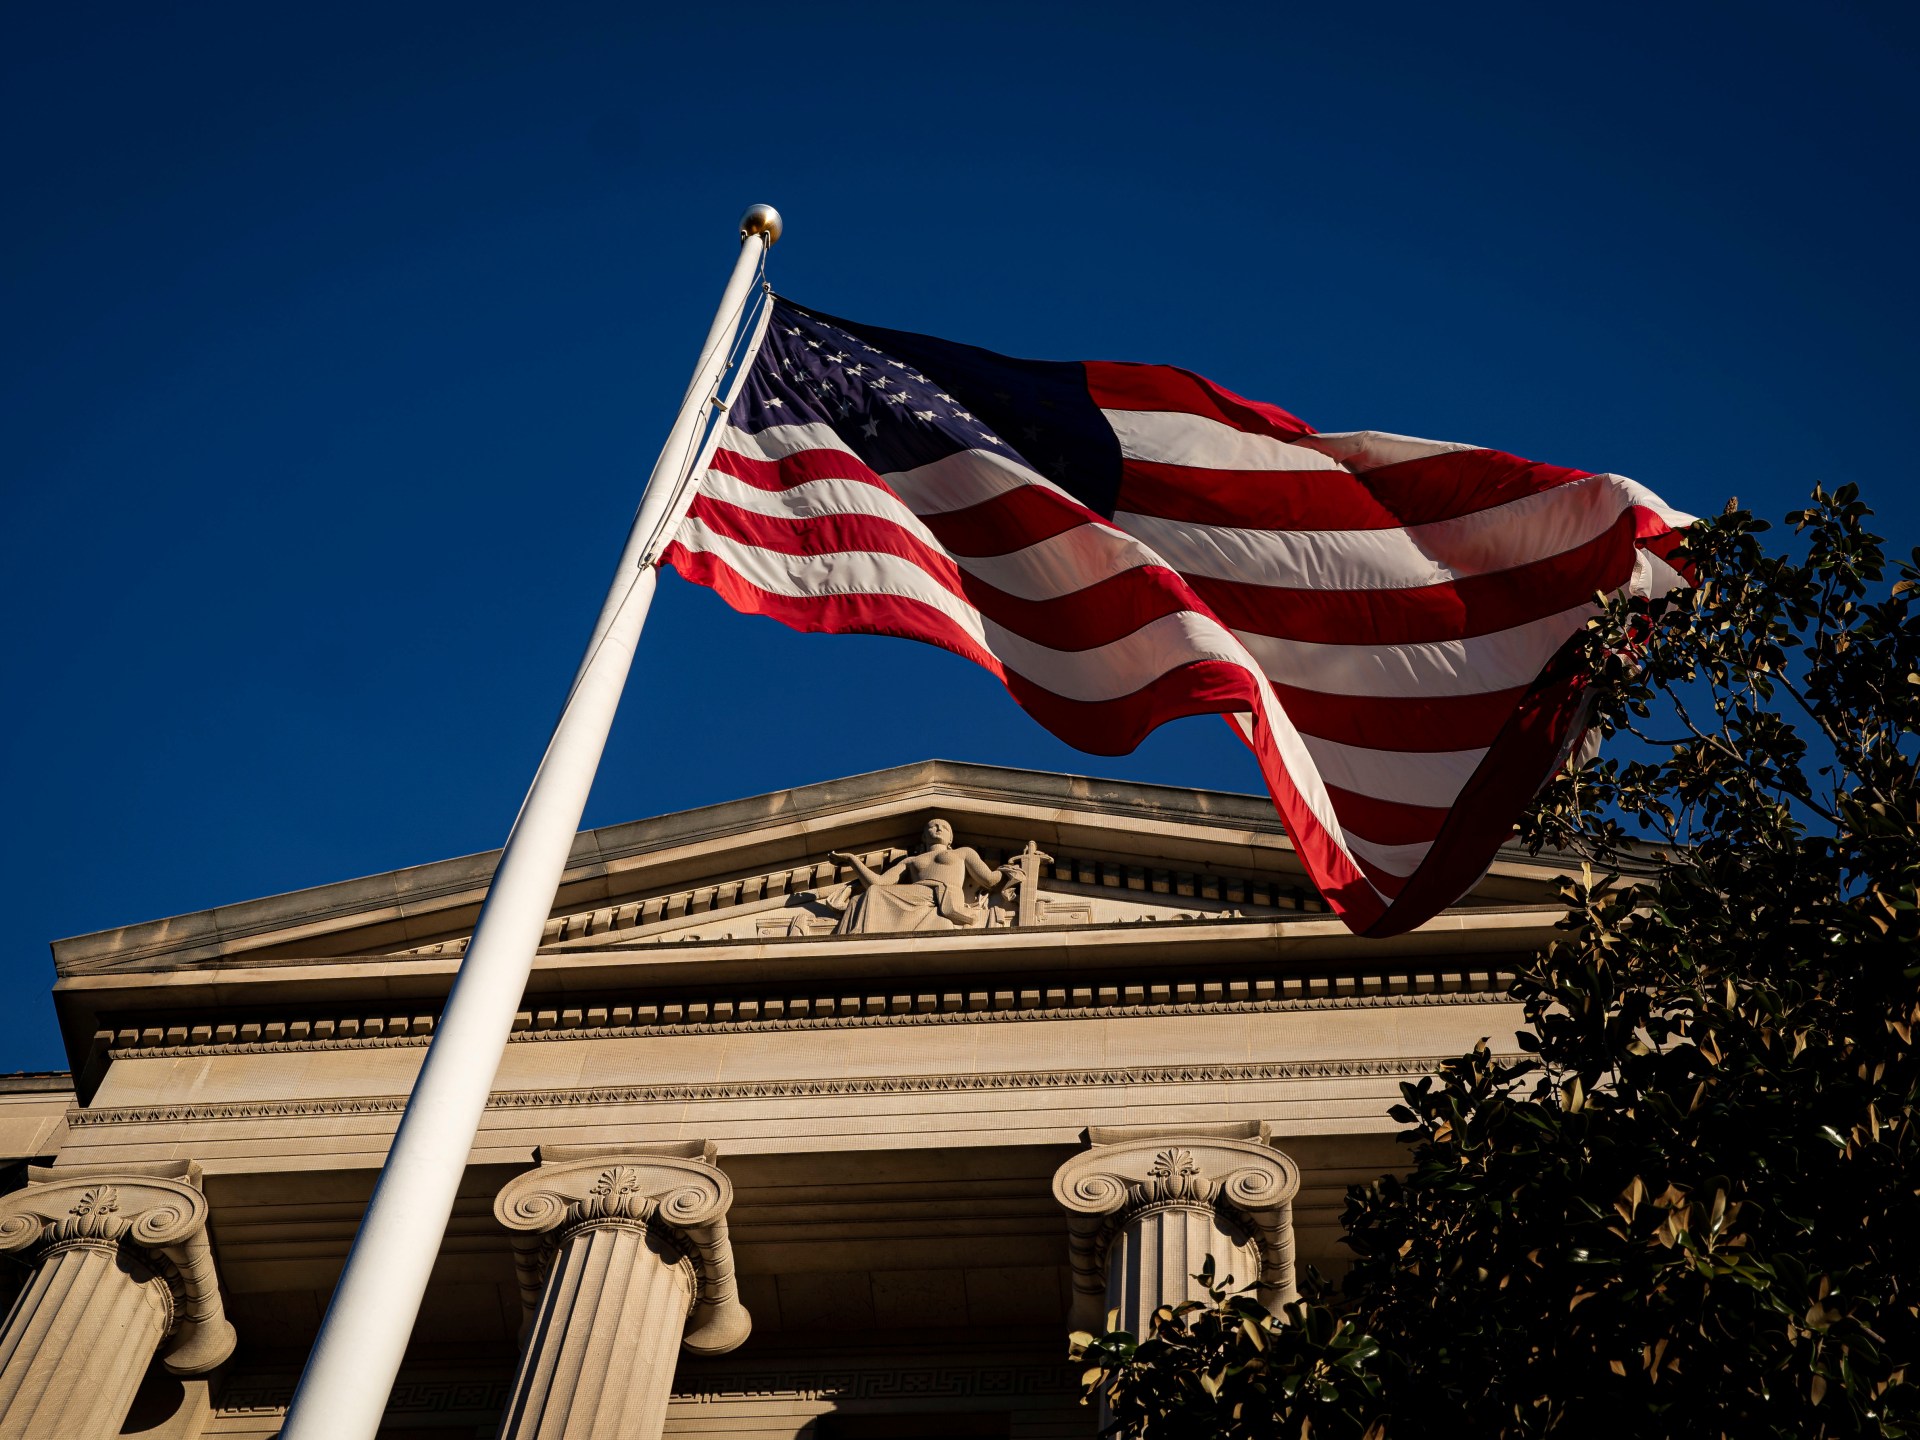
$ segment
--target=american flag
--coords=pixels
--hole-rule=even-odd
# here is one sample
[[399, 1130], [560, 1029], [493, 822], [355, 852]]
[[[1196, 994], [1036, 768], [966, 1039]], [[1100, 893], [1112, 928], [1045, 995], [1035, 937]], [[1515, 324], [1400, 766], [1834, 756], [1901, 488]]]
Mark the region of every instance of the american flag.
[[1417, 926], [1469, 890], [1581, 731], [1582, 681], [1566, 644], [1594, 612], [1596, 592], [1662, 593], [1686, 582], [1669, 560], [1689, 519], [1629, 479], [1532, 463], [1498, 451], [1366, 431], [1323, 435], [1280, 408], [1242, 398], [1187, 370], [1153, 364], [1026, 361], [935, 338], [840, 320], [781, 300], [720, 433], [712, 464], [663, 559], [743, 612], [769, 615], [799, 630], [895, 635], [937, 644], [992, 670], [1034, 719], [1083, 752], [1124, 754], [1167, 719], [1223, 712], [1247, 740], [1307, 873], [1352, 930], [1386, 936]]

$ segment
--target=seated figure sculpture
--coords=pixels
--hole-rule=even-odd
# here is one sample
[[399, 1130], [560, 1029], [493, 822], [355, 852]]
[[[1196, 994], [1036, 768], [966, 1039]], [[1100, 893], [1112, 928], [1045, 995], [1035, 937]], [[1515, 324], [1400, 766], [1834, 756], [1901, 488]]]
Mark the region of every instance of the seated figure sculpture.
[[959, 928], [975, 928], [985, 923], [984, 895], [1015, 876], [1007, 867], [990, 868], [972, 847], [955, 847], [953, 827], [947, 820], [938, 818], [929, 821], [921, 834], [922, 849], [877, 873], [856, 855], [833, 851], [831, 859], [850, 865], [863, 885], [856, 891], [847, 886], [845, 909], [835, 933], [841, 934], [899, 933], [941, 927], [940, 920]]

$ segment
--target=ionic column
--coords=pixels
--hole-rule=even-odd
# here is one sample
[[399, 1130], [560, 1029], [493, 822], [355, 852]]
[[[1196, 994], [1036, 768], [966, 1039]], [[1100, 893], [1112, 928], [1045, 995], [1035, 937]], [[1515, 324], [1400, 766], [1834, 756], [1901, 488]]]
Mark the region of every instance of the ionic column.
[[679, 1348], [706, 1355], [729, 1352], [747, 1339], [751, 1320], [737, 1296], [725, 1216], [732, 1199], [731, 1181], [714, 1165], [712, 1145], [690, 1142], [670, 1145], [541, 1147], [537, 1168], [507, 1184], [496, 1201], [495, 1214], [516, 1236], [522, 1295], [529, 1312], [522, 1359], [499, 1435], [508, 1440], [656, 1440], [662, 1430]]
[[1269, 1145], [1259, 1126], [1222, 1125], [1180, 1128], [1106, 1127], [1089, 1129], [1090, 1148], [1056, 1171], [1053, 1194], [1068, 1211], [1074, 1290], [1073, 1325], [1099, 1333], [1109, 1311], [1119, 1311], [1119, 1328], [1144, 1338], [1156, 1308], [1208, 1297], [1195, 1277], [1210, 1257], [1217, 1278], [1232, 1277], [1235, 1290], [1252, 1284], [1255, 1296], [1273, 1312], [1296, 1297], [1290, 1204], [1299, 1187], [1299, 1167]]
[[85, 1440], [116, 1435], [155, 1353], [170, 1339], [161, 1362], [174, 1375], [208, 1373], [231, 1354], [236, 1338], [221, 1304], [206, 1227], [208, 1214], [196, 1164], [179, 1162], [154, 1166], [30, 1168], [28, 1186], [0, 1199], [0, 1250], [34, 1253], [35, 1270], [0, 1331], [0, 1440]]

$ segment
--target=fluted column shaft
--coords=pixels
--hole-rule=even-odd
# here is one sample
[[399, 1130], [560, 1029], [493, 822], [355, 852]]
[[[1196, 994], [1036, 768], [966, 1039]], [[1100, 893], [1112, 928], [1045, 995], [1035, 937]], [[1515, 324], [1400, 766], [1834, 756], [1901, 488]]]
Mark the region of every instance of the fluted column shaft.
[[577, 1227], [561, 1242], [532, 1324], [501, 1434], [504, 1440], [624, 1440], [661, 1435], [686, 1318], [694, 1297], [691, 1269], [675, 1248], [642, 1224], [608, 1222]]
[[732, 1187], [702, 1141], [661, 1146], [541, 1147], [538, 1167], [508, 1183], [495, 1203], [496, 1217], [517, 1233], [523, 1294], [532, 1305], [521, 1363], [500, 1431], [501, 1440], [659, 1440], [680, 1348], [719, 1354], [745, 1341], [751, 1323], [736, 1294], [725, 1218]]
[[114, 1240], [72, 1240], [48, 1249], [0, 1331], [0, 1440], [92, 1440], [116, 1435], [141, 1381], [172, 1321], [172, 1301], [166, 1284], [124, 1253]]
[[1262, 1270], [1260, 1247], [1245, 1230], [1210, 1205], [1170, 1205], [1141, 1210], [1127, 1216], [1108, 1241], [1104, 1290], [1107, 1309], [1119, 1311], [1119, 1328], [1144, 1337], [1154, 1309], [1188, 1300], [1207, 1300], [1207, 1293], [1196, 1278], [1210, 1258], [1215, 1276], [1223, 1282], [1231, 1278], [1235, 1289], [1257, 1284]]

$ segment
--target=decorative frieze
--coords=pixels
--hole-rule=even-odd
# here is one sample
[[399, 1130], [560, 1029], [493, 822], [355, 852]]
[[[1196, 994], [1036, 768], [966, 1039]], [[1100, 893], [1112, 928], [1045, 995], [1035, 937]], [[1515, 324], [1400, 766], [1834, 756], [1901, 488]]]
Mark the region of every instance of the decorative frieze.
[[[1113, 1088], [1200, 1083], [1422, 1076], [1437, 1073], [1446, 1056], [1427, 1056], [965, 1073], [958, 1074], [662, 1083], [492, 1092], [489, 1109], [541, 1109], [673, 1101], [801, 1098], [1065, 1088]], [[398, 1113], [406, 1107], [405, 1095], [306, 1100], [260, 1100], [178, 1105], [72, 1108], [65, 1119], [80, 1129], [106, 1125]]]

